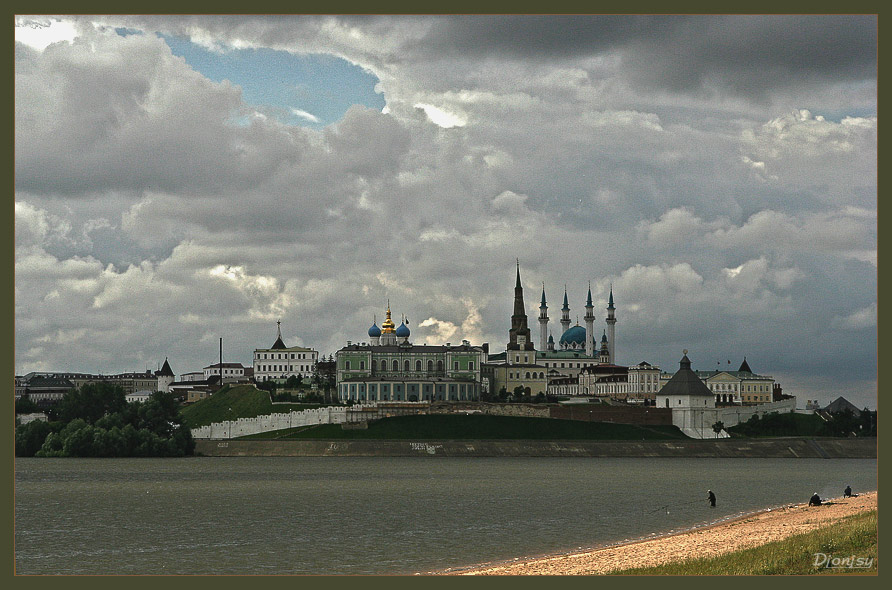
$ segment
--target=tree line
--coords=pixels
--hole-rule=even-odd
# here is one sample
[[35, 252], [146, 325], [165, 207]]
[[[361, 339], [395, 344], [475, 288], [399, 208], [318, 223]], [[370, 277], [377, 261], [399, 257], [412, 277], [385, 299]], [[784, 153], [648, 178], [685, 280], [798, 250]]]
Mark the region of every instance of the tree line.
[[59, 403], [47, 411], [48, 421], [36, 420], [24, 425], [17, 425], [15, 433], [15, 455], [22, 457], [164, 457], [191, 455], [196, 447], [190, 429], [181, 423], [178, 412], [179, 403], [171, 393], [155, 391], [147, 401], [127, 403], [122, 387], [105, 383], [90, 383], [67, 393]]

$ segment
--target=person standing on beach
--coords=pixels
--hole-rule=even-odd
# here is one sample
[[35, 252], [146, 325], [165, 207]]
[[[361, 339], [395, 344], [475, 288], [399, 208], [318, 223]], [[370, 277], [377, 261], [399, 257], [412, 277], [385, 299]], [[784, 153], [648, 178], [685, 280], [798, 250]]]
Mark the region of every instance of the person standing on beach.
[[716, 505], [716, 497], [712, 490], [708, 490], [708, 503], [709, 501], [711, 507], [715, 507]]
[[853, 496], [852, 491], [850, 485], [847, 485], [844, 491], [844, 498], [848, 498]]

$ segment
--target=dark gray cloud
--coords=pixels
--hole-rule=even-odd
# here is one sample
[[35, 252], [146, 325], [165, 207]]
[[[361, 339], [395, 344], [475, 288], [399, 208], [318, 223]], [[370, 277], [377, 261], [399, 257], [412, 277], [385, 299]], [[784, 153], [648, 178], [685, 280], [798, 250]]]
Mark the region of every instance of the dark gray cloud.
[[[515, 258], [519, 256], [531, 314], [544, 281], [554, 310], [566, 282], [575, 316], [591, 280], [600, 323], [611, 282], [617, 298], [620, 362], [647, 360], [673, 370], [684, 347], [699, 368], [745, 355], [796, 395], [831, 398], [844, 388], [858, 404], [876, 402], [876, 17], [210, 17], [103, 17], [103, 23], [146, 32], [123, 37], [92, 27], [93, 17], [80, 17], [81, 39], [36, 51], [16, 46], [16, 371], [64, 369], [116, 371], [141, 369], [169, 357], [177, 373], [199, 368], [215, 358], [217, 339], [224, 336], [226, 358], [248, 362], [253, 347], [270, 345], [281, 318], [286, 342], [311, 345], [328, 355], [349, 340], [358, 341], [387, 301], [412, 319], [414, 340], [433, 342], [466, 338], [497, 348], [505, 343], [512, 303]], [[282, 125], [245, 107], [236, 88], [208, 80], [171, 54], [154, 32], [181, 34], [221, 51], [232, 45], [331, 53], [372, 70], [388, 104], [385, 113], [354, 106], [339, 122], [321, 131]]]

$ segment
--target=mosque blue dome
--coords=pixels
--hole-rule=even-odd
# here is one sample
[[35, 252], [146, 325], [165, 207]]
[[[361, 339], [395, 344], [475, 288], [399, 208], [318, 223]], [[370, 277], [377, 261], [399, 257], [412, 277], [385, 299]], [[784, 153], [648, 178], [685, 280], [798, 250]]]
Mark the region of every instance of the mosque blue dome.
[[406, 323], [402, 323], [396, 330], [396, 337], [409, 337], [410, 333], [409, 328], [404, 324]]
[[373, 326], [369, 328], [368, 333], [369, 337], [376, 338], [381, 336], [381, 329], [375, 324], [377, 323], [373, 323]]
[[559, 343], [571, 346], [575, 344], [585, 346], [586, 330], [581, 326], [577, 325], [565, 331], [561, 337]]

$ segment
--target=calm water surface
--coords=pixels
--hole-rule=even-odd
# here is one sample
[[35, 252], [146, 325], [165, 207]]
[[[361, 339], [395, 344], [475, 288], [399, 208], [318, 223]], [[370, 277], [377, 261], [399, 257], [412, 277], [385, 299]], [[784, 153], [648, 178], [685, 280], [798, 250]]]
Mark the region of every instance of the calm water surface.
[[[847, 483], [857, 492], [877, 489], [877, 460], [763, 459], [425, 458], [218, 458], [199, 457], [179, 459], [16, 459], [15, 477], [15, 561], [18, 574], [351, 574], [424, 572], [488, 561], [592, 547], [711, 522], [756, 509], [804, 501], [816, 490], [823, 496], [839, 496]], [[710, 509], [704, 498], [709, 487], [718, 495], [718, 507]]]

